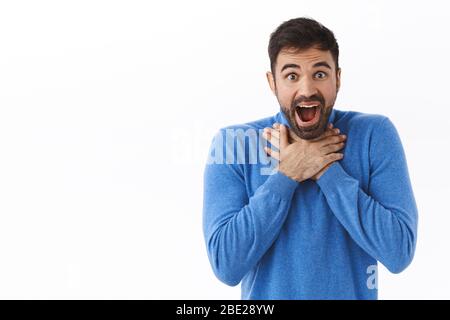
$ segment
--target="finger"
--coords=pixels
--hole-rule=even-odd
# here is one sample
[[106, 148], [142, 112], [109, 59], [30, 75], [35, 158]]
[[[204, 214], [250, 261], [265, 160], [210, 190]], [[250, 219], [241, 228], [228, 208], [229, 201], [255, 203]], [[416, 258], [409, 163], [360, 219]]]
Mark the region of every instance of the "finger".
[[[288, 136], [289, 144], [296, 142], [301, 140], [292, 130], [288, 128]], [[270, 133], [274, 139], [276, 139], [279, 146], [280, 133], [279, 130], [276, 130], [274, 129], [270, 131]], [[271, 143], [273, 142], [271, 141], [270, 141]]]
[[275, 159], [279, 161], [280, 161], [280, 157], [279, 152], [276, 151], [267, 147], [264, 147], [265, 152], [270, 156]]
[[311, 142], [315, 142], [320, 141], [330, 136], [337, 135], [341, 132], [340, 131], [338, 128], [327, 128], [324, 132], [323, 134], [318, 137], [310, 140]]
[[280, 144], [279, 133], [278, 131], [272, 130], [270, 134], [270, 138], [269, 141], [272, 146], [278, 149], [280, 148]]
[[[301, 141], [302, 139], [296, 135], [292, 129], [288, 128], [287, 127], [288, 131], [289, 143], [292, 143], [296, 141]], [[270, 130], [271, 134], [278, 139], [279, 139], [280, 135], [279, 134], [279, 129], [274, 129]]]
[[340, 133], [340, 129], [336, 128], [332, 128], [328, 129], [324, 132], [320, 138], [322, 139], [330, 136], [337, 135]]
[[266, 128], [263, 129], [263, 133], [262, 135], [265, 140], [269, 140], [270, 138], [270, 131], [271, 129], [266, 127]]
[[280, 125], [280, 144], [281, 148], [285, 148], [289, 145], [288, 138], [288, 134], [287, 127], [284, 125]]
[[276, 138], [277, 139], [281, 138], [280, 137], [280, 131], [276, 129], [270, 129], [267, 131], [269, 131], [271, 136]]
[[271, 145], [278, 149], [279, 149], [279, 131], [268, 128], [265, 128], [263, 132], [263, 138], [269, 142], [270, 142]]
[[345, 144], [344, 142], [340, 142], [340, 143], [325, 145], [327, 146], [322, 147], [323, 154], [327, 154], [334, 153], [344, 148]]
[[346, 135], [332, 135], [322, 139], [318, 142], [322, 147], [332, 144], [335, 144], [346, 141]]
[[327, 155], [326, 154], [323, 158], [322, 156], [322, 166], [324, 167], [333, 162], [338, 161], [342, 159], [343, 159], [344, 155], [341, 153], [331, 153]]
[[280, 148], [280, 143], [279, 132], [274, 130], [272, 130], [271, 133], [271, 137], [269, 141], [271, 144], [273, 146], [278, 149]]
[[265, 128], [264, 128], [262, 136], [263, 136], [263, 138], [269, 141], [270, 139], [274, 137], [279, 138], [279, 134], [278, 131], [267, 127]]
[[[292, 129], [288, 128], [288, 133], [291, 141], [301, 141], [302, 139], [296, 135]], [[272, 129], [272, 134], [275, 129], [277, 131], [279, 131], [280, 125], [279, 123], [274, 123], [273, 126], [274, 130], [273, 131]]]

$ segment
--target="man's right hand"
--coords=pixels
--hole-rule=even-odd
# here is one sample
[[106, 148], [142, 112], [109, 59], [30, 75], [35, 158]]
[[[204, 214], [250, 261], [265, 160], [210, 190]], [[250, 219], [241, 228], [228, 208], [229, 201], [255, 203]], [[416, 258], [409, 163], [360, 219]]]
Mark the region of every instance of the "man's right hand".
[[287, 176], [299, 182], [309, 179], [317, 180], [333, 162], [343, 159], [343, 154], [336, 152], [344, 148], [346, 136], [339, 134], [339, 129], [333, 129], [331, 124], [327, 129], [320, 137], [312, 140], [304, 140], [299, 137], [291, 130], [284, 125], [274, 125], [274, 129], [270, 128], [265, 128], [263, 137], [270, 142], [273, 146], [279, 149], [279, 152], [272, 149], [264, 148], [268, 154], [279, 161], [279, 170]]

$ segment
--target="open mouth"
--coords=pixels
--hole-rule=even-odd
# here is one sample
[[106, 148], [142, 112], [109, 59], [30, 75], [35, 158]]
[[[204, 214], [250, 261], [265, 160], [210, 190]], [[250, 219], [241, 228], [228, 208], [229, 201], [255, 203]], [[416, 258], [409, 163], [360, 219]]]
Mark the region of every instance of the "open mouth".
[[300, 126], [309, 126], [313, 125], [317, 123], [320, 117], [320, 103], [309, 103], [307, 104], [301, 104], [296, 106], [296, 116], [297, 124]]

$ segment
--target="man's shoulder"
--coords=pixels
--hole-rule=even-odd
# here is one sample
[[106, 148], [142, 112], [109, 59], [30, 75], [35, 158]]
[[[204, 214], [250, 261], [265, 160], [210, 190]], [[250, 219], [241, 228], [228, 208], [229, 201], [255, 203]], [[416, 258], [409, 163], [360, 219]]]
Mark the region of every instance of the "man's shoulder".
[[357, 143], [365, 145], [376, 145], [388, 141], [392, 142], [395, 141], [399, 141], [398, 133], [393, 123], [387, 115], [375, 114], [352, 111], [338, 111], [335, 118], [335, 127], [341, 128], [341, 131], [348, 135], [348, 137]]
[[357, 123], [362, 122], [366, 124], [369, 123], [374, 123], [376, 124], [385, 121], [388, 117], [384, 115], [371, 113], [367, 113], [356, 111], [350, 111], [336, 110], [336, 116], [335, 121], [359, 122]]
[[336, 115], [334, 121], [334, 123], [338, 125], [341, 124], [355, 129], [368, 130], [372, 130], [382, 125], [384, 122], [389, 121], [388, 117], [384, 115], [378, 114], [367, 113], [355, 111], [346, 111], [336, 110]]

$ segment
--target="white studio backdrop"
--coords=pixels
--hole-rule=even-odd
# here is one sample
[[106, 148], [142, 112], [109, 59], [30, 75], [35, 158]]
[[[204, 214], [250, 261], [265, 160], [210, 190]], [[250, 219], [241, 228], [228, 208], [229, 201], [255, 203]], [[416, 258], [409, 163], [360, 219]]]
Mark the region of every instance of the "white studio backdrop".
[[210, 140], [220, 127], [254, 120], [277, 113], [278, 105], [266, 82], [265, 73], [269, 67], [267, 45], [270, 33], [283, 21], [300, 16], [313, 17], [334, 31], [341, 48], [342, 86], [335, 108], [388, 115], [396, 126], [404, 145], [420, 215], [418, 243], [415, 260], [407, 270], [395, 276], [380, 267], [379, 293], [380, 299], [448, 299], [450, 290], [449, 268], [450, 216], [448, 201], [450, 194], [449, 150], [450, 104], [448, 100], [450, 45], [445, 33], [450, 29], [450, 11], [446, 1], [204, 1], [0, 1], [0, 299], [240, 299], [240, 287], [227, 287], [214, 277], [208, 262], [202, 234], [202, 176]]

